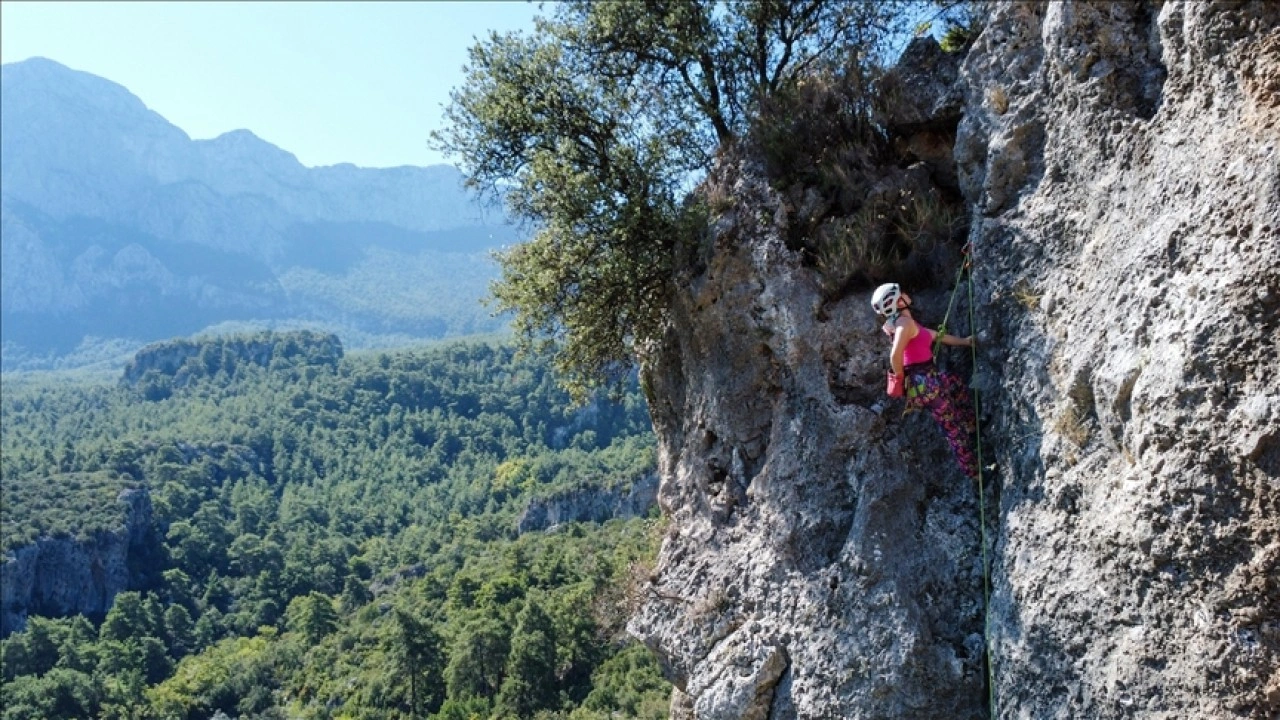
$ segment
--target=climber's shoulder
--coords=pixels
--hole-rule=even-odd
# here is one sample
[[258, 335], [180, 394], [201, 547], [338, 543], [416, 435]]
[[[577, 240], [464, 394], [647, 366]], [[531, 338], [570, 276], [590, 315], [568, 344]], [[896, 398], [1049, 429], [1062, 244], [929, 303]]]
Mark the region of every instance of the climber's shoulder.
[[895, 327], [899, 329], [903, 330], [908, 339], [914, 338], [922, 328], [908, 313], [904, 312], [898, 316], [895, 322]]

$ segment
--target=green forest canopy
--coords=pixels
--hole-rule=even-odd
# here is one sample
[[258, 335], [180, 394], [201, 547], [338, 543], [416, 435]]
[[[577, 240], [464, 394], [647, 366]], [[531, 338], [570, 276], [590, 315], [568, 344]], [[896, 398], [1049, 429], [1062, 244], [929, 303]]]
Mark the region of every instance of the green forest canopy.
[[[427, 350], [316, 359], [301, 352], [265, 365], [219, 362], [159, 396], [145, 386], [44, 375], [6, 377], [0, 409], [4, 430], [0, 456], [6, 542], [12, 547], [43, 534], [109, 527], [121, 517], [114, 499], [121, 487], [146, 487], [154, 506], [157, 551], [142, 570], [143, 588], [119, 594], [105, 618], [31, 618], [28, 627], [1, 642], [6, 719], [103, 717], [208, 718], [218, 713], [246, 718], [575, 717], [664, 717], [668, 689], [648, 651], [625, 640], [629, 579], [652, 560], [658, 528], [656, 519], [638, 518], [517, 536], [516, 519], [529, 500], [572, 488], [624, 485], [654, 470], [654, 444], [645, 405], [633, 381], [617, 404], [598, 399], [584, 407], [572, 407], [545, 357], [517, 357], [512, 347], [462, 342]], [[80, 526], [62, 505], [92, 511]]]

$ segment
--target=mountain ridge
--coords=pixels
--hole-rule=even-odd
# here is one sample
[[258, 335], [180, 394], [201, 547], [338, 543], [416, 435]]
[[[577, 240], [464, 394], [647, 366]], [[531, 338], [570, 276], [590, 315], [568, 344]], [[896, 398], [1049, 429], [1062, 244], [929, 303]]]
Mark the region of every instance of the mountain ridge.
[[[330, 330], [378, 334], [391, 325], [410, 335], [437, 337], [500, 330], [503, 322], [486, 314], [478, 304], [496, 270], [487, 253], [520, 238], [501, 209], [463, 188], [461, 172], [449, 165], [366, 168], [348, 164], [306, 168], [293, 154], [242, 128], [208, 139], [193, 139], [118, 83], [38, 57], [0, 67], [3, 115], [0, 133], [1, 295], [5, 369], [29, 366], [34, 356], [63, 355], [88, 336], [131, 339], [139, 345], [225, 322], [316, 322]], [[353, 307], [351, 299], [372, 296], [382, 300]], [[391, 277], [373, 278], [369, 267], [391, 271]]]

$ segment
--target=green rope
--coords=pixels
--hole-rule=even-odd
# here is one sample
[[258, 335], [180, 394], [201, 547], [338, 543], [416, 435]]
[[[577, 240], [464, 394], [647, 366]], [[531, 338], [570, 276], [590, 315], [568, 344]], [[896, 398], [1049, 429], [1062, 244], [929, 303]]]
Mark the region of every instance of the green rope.
[[[960, 285], [964, 270], [969, 266], [969, 259], [966, 257], [961, 263], [957, 273], [947, 310], [945, 314], [942, 322], [935, 336], [931, 350], [934, 356], [937, 356], [941, 343], [941, 338], [945, 336], [947, 332], [947, 325], [954, 303], [956, 295]], [[972, 305], [969, 312], [972, 316]], [[971, 282], [972, 274], [970, 273], [969, 277]]]
[[[973, 398], [978, 467], [978, 492], [980, 511], [980, 529], [982, 553], [984, 593], [984, 645], [986, 657], [989, 708], [993, 720], [998, 716], [995, 691], [995, 678], [991, 647], [990, 618], [990, 569], [987, 548], [987, 538], [985, 512], [985, 495], [982, 448], [979, 417], [979, 396], [977, 387], [972, 387]], [[971, 268], [968, 275], [969, 321], [970, 332], [973, 333], [975, 328], [974, 313], [974, 297], [972, 273]], [[976, 342], [971, 347], [973, 367], [977, 368]], [[962, 272], [970, 264], [967, 258], [961, 267]]]

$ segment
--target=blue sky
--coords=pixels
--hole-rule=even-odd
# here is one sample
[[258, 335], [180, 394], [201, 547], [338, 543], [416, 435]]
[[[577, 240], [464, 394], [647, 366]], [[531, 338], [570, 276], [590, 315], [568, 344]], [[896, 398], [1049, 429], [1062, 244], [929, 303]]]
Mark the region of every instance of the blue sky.
[[193, 138], [209, 138], [242, 127], [290, 152], [309, 167], [347, 162], [369, 167], [434, 164], [449, 161], [427, 147], [428, 132], [439, 127], [449, 90], [460, 82], [467, 48], [490, 31], [529, 30], [539, 5], [518, 0], [406, 2], [135, 2], [5, 2], [0, 3], [0, 62], [9, 63], [39, 55], [119, 83]]

